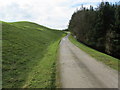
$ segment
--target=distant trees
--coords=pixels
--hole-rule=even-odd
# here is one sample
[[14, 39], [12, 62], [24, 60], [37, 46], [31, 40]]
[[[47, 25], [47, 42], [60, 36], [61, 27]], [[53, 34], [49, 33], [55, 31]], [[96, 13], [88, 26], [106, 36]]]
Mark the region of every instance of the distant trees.
[[70, 20], [68, 28], [72, 33], [72, 34], [76, 36], [77, 40], [83, 43], [88, 45], [89, 46], [98, 50], [106, 53], [116, 57], [119, 58], [120, 58], [120, 25], [120, 4], [119, 6], [116, 2], [115, 6], [114, 4], [109, 4], [109, 2], [101, 2], [101, 3], [98, 8], [94, 9], [93, 8], [91, 5], [89, 10], [83, 7], [79, 10], [75, 12], [72, 16], [71, 20]]

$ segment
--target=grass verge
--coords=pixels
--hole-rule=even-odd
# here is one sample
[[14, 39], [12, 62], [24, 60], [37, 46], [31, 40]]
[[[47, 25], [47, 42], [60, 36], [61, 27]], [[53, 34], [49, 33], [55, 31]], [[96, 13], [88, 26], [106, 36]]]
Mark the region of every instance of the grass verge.
[[94, 58], [102, 62], [112, 68], [116, 70], [118, 70], [118, 62], [120, 62], [119, 59], [117, 59], [113, 57], [106, 54], [102, 53], [87, 46], [79, 42], [71, 35], [70, 34], [69, 39], [70, 41], [82, 50], [84, 51]]
[[49, 46], [43, 59], [39, 61], [42, 61], [32, 69], [31, 73], [30, 73], [26, 82], [24, 86], [22, 87], [26, 88], [30, 87], [28, 88], [56, 88], [56, 66], [57, 54], [57, 50], [59, 46], [59, 41], [61, 40], [59, 40], [53, 43]]

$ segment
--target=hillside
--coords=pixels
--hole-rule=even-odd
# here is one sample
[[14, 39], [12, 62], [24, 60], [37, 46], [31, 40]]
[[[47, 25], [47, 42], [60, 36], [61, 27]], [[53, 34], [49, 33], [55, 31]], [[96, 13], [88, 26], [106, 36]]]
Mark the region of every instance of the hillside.
[[3, 50], [2, 54], [3, 58], [2, 66], [3, 74], [3, 88], [46, 88], [51, 88], [55, 87], [55, 82], [56, 78], [55, 76], [56, 72], [55, 69], [57, 53], [58, 45], [60, 40], [64, 35], [65, 34], [61, 31], [53, 30], [43, 26], [31, 22], [27, 22], [26, 21], [22, 22], [16, 22], [12, 23], [2, 22], [2, 26], [3, 46]]

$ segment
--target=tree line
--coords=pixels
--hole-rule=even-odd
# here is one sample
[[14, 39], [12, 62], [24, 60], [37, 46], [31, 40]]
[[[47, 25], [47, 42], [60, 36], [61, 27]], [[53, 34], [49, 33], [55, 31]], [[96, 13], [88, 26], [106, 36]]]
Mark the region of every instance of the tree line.
[[89, 6], [91, 7], [88, 9], [82, 6], [82, 7], [73, 14], [69, 23], [68, 29], [72, 34], [72, 35], [76, 36], [76, 38], [78, 41], [83, 43], [91, 47], [107, 54], [111, 55], [115, 57], [120, 58], [120, 2], [113, 4], [108, 3], [110, 2], [101, 2], [101, 3], [98, 7], [94, 9], [93, 6]]

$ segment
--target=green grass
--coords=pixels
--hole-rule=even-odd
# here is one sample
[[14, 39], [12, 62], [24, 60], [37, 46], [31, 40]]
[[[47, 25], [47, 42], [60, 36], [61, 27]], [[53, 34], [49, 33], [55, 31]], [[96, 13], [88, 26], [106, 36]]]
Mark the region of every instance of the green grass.
[[79, 42], [74, 38], [72, 37], [74, 36], [70, 35], [69, 38], [70, 41], [82, 50], [84, 51], [94, 58], [104, 63], [112, 68], [116, 70], [118, 70], [118, 62], [120, 62], [120, 60], [106, 54], [102, 53], [87, 46]]
[[3, 39], [2, 44], [3, 48], [2, 49], [2, 61], [3, 79], [2, 77], [3, 83], [3, 88], [55, 88], [56, 86], [56, 77], [55, 79], [56, 71], [56, 67], [57, 53], [56, 53], [59, 46], [59, 42], [64, 35], [64, 32], [50, 29], [46, 27], [30, 22], [22, 21], [24, 22], [16, 22], [12, 23], [2, 22], [2, 35]]

